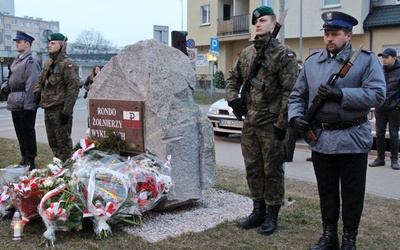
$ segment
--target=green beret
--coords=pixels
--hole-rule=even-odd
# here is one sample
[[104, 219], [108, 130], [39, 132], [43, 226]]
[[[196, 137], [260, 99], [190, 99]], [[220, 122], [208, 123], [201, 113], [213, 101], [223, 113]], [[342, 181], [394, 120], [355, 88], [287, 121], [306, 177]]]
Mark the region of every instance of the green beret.
[[66, 42], [68, 40], [67, 37], [66, 38], [63, 34], [59, 33], [54, 33], [52, 34], [47, 38], [49, 42], [52, 41], [64, 41], [64, 38]]
[[252, 24], [255, 25], [256, 21], [256, 19], [262, 16], [269, 15], [274, 15], [274, 12], [272, 8], [268, 6], [260, 6], [255, 9], [252, 14]]

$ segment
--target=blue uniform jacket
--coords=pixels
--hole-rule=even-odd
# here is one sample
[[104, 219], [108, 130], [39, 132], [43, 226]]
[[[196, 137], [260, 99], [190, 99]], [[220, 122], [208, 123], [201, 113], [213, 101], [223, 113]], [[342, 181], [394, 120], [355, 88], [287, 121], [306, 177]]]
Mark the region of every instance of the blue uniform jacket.
[[[384, 102], [386, 95], [386, 85], [382, 67], [378, 59], [372, 52], [362, 51], [345, 77], [338, 80], [336, 86], [342, 89], [343, 97], [340, 103], [328, 101], [319, 112], [330, 121], [320, 121], [327, 122], [339, 121], [343, 122], [350, 121], [366, 116], [371, 108], [379, 106]], [[342, 61], [346, 60], [351, 52], [352, 48], [351, 43], [335, 58], [331, 57], [326, 49], [309, 57], [305, 62], [302, 70], [289, 97], [289, 122], [293, 117], [303, 116], [308, 108], [310, 107], [314, 98], [318, 93], [318, 87], [328, 81], [331, 75], [338, 71]], [[360, 126], [354, 126], [350, 128], [342, 130], [324, 130], [317, 128], [314, 129], [319, 140], [310, 144], [311, 150], [322, 153], [327, 154], [368, 153], [372, 145], [373, 139], [371, 133], [370, 123], [366, 122]]]

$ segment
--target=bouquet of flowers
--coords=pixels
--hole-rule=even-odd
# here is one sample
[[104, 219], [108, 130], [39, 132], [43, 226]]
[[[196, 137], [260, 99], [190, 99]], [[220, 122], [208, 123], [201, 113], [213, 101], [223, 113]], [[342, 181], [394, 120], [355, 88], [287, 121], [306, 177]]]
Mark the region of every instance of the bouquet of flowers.
[[25, 170], [25, 168], [21, 166], [18, 165], [14, 166], [9, 166], [5, 168], [0, 169], [0, 216], [5, 216], [9, 214], [10, 207], [12, 207], [12, 201], [10, 198], [10, 189], [9, 184], [12, 183], [17, 183], [21, 180], [20, 179], [19, 177], [23, 175]]
[[112, 234], [110, 223], [122, 222], [137, 225], [142, 224], [141, 217], [142, 213], [155, 207], [159, 201], [169, 193], [172, 186], [172, 181], [170, 175], [170, 156], [167, 157], [167, 162], [163, 164], [153, 156], [146, 154], [141, 154], [133, 157], [126, 158], [93, 149], [94, 144], [89, 145], [87, 140], [81, 140], [82, 149], [75, 152], [69, 161], [62, 163], [57, 157], [43, 169], [35, 169], [31, 171], [29, 176], [24, 176], [14, 183], [9, 183], [2, 191], [0, 198], [0, 205], [10, 200], [15, 207], [20, 211], [24, 222], [28, 223], [30, 219], [40, 216], [45, 224], [47, 230], [44, 234], [46, 245], [54, 246], [56, 230], [69, 230], [74, 228], [79, 231], [82, 227], [83, 218], [89, 218], [93, 221], [94, 231], [100, 239], [106, 238]]

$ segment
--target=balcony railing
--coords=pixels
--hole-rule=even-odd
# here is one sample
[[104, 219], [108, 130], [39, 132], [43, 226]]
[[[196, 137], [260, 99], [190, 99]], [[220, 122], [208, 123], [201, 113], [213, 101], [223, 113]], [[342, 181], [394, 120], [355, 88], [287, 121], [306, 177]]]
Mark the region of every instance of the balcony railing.
[[249, 14], [242, 14], [244, 15], [231, 16], [229, 20], [226, 20], [226, 18], [222, 18], [218, 19], [218, 25], [217, 36], [225, 36], [236, 35], [245, 34], [249, 33]]

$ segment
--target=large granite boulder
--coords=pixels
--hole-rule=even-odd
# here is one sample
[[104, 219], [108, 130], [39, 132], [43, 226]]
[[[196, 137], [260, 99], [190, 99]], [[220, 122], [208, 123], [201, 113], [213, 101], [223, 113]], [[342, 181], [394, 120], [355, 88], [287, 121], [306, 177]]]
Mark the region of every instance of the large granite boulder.
[[144, 102], [144, 145], [147, 152], [154, 154], [163, 161], [167, 155], [171, 155], [172, 177], [174, 187], [168, 196], [168, 201], [160, 205], [163, 209], [187, 203], [201, 198], [202, 189], [213, 187], [216, 178], [215, 167], [215, 154], [212, 125], [205, 114], [194, 101], [192, 94], [195, 86], [195, 73], [187, 56], [175, 48], [166, 45], [156, 40], [143, 40], [133, 45], [127, 46], [116, 56], [111, 59], [96, 77], [88, 97], [92, 99], [132, 100]]

